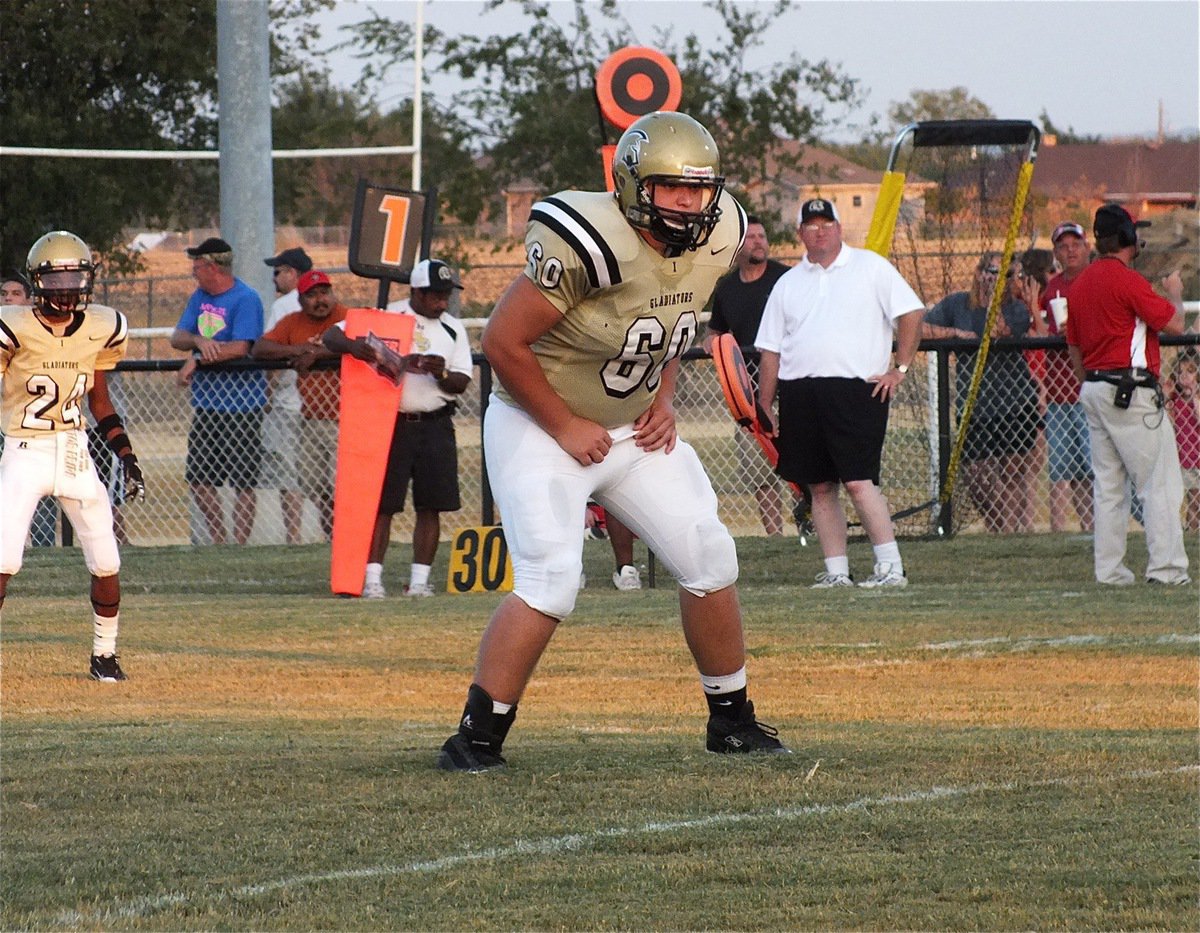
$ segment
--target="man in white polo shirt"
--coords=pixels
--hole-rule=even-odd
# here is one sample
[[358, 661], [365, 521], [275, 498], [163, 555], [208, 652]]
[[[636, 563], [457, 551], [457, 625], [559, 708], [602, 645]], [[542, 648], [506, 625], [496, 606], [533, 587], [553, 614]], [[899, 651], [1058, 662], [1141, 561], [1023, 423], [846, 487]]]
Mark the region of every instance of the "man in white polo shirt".
[[[827, 568], [817, 577], [816, 588], [853, 586], [847, 553], [848, 523], [837, 490], [843, 484], [874, 547], [874, 573], [859, 585], [866, 587], [903, 586], [907, 583], [886, 498], [879, 487], [881, 458], [890, 401], [905, 378], [919, 346], [923, 303], [889, 262], [873, 252], [844, 245], [837, 210], [831, 201], [818, 198], [805, 201], [799, 213], [799, 231], [807, 256], [778, 280], [768, 300], [754, 345], [761, 351], [760, 391], [762, 407], [769, 413], [778, 391], [778, 473], [785, 479], [812, 488], [812, 516]], [[894, 330], [897, 344], [894, 367], [890, 361]]]
[[[452, 418], [460, 395], [468, 388], [473, 374], [473, 361], [466, 327], [449, 312], [451, 292], [462, 289], [446, 262], [427, 258], [415, 266], [410, 277], [410, 298], [388, 304], [387, 311], [413, 316], [415, 326], [385, 476], [364, 579], [363, 598], [383, 598], [382, 568], [389, 542], [393, 514], [404, 509], [410, 482], [415, 518], [410, 582], [404, 589], [405, 596], [426, 597], [435, 595], [429, 580], [440, 537], [440, 512], [460, 510], [456, 437]], [[371, 363], [376, 357], [363, 338], [348, 339], [343, 321], [327, 330], [322, 341], [334, 353], [347, 353]]]

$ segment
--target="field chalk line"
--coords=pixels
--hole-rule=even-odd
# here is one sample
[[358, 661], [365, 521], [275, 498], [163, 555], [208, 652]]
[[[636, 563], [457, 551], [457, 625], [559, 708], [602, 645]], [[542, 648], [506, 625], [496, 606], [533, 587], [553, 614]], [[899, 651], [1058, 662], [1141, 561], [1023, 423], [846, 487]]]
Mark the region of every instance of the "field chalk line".
[[57, 923], [65, 927], [87, 926], [115, 920], [141, 918], [163, 910], [198, 902], [246, 899], [296, 887], [340, 881], [433, 873], [473, 863], [494, 861], [517, 856], [540, 856], [579, 851], [606, 840], [739, 824], [769, 819], [792, 820], [812, 816], [835, 815], [880, 808], [1047, 787], [1066, 787], [1122, 781], [1142, 781], [1179, 774], [1200, 772], [1200, 765], [1186, 765], [1168, 769], [1135, 771], [1091, 778], [1057, 778], [1028, 782], [1011, 782], [943, 787], [859, 799], [843, 804], [818, 804], [742, 813], [721, 813], [693, 819], [646, 823], [632, 827], [618, 827], [530, 840], [518, 840], [512, 844], [399, 865], [382, 865], [309, 874], [199, 894], [174, 893], [142, 897], [131, 902], [87, 911], [69, 911], [59, 914]]

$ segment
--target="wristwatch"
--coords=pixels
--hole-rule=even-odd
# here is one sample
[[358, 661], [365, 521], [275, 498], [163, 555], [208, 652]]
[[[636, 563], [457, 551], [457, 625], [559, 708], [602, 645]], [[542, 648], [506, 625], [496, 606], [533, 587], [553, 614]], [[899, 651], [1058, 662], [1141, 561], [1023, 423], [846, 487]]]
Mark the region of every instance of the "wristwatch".
[[897, 371], [904, 375], [909, 371], [909, 364], [898, 364], [896, 367]]

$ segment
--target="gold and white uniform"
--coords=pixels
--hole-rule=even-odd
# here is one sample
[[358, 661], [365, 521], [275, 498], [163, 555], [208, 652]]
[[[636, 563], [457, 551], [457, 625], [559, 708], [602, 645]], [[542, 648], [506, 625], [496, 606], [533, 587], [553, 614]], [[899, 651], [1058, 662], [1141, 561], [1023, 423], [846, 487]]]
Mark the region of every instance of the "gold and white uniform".
[[128, 327], [124, 314], [104, 305], [90, 305], [85, 312], [75, 312], [65, 324], [50, 326], [33, 307], [7, 306], [0, 308], [0, 421], [6, 441], [0, 464], [0, 501], [4, 502], [0, 525], [0, 572], [15, 574], [21, 566], [24, 544], [38, 499], [48, 494], [57, 497], [77, 533], [90, 572], [108, 576], [119, 570], [119, 556], [112, 528], [111, 504], [89, 456], [86, 433], [85, 401], [97, 371], [112, 370], [126, 354]]
[[735, 545], [717, 515], [717, 499], [695, 451], [680, 439], [672, 453], [642, 451], [633, 441], [633, 422], [650, 406], [661, 384], [662, 369], [691, 346], [699, 329], [699, 316], [719, 278], [730, 269], [746, 230], [746, 214], [731, 195], [722, 194], [722, 217], [705, 246], [666, 258], [650, 247], [622, 215], [612, 194], [600, 192], [562, 192], [534, 204], [526, 233], [527, 265], [524, 273], [564, 316], [531, 347], [551, 386], [575, 414], [605, 426], [614, 442], [603, 463], [581, 466], [517, 406], [499, 381], [484, 423], [484, 442], [490, 482], [500, 509], [514, 569], [514, 593], [532, 607], [554, 618], [564, 619], [574, 608], [582, 562], [584, 512], [589, 497], [601, 503], [644, 540], [683, 588], [699, 596], [723, 588], [738, 578]]
[[[707, 244], [696, 250], [665, 258], [651, 248], [625, 219], [611, 193], [567, 191], [534, 204], [526, 234], [527, 265], [524, 273], [562, 314], [564, 319], [532, 346], [550, 384], [575, 414], [611, 428], [632, 422], [649, 406], [658, 389], [663, 367], [690, 347], [699, 331], [699, 315], [719, 278], [729, 270], [747, 228], [744, 212], [732, 196], [722, 193], [722, 217]], [[512, 401], [501, 384], [497, 392], [504, 401]]]

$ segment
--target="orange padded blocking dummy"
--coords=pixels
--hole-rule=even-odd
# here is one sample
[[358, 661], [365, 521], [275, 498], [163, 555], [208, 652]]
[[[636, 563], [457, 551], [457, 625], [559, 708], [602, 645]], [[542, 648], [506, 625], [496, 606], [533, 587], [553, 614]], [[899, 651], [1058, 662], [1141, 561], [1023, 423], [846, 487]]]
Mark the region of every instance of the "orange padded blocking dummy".
[[[332, 534], [331, 589], [336, 594], [360, 596], [402, 388], [375, 370], [371, 365], [346, 354], [341, 361], [340, 423]], [[346, 320], [346, 335], [353, 339], [373, 333], [399, 354], [406, 355], [410, 348], [414, 324], [410, 316], [363, 308], [349, 309]]]

